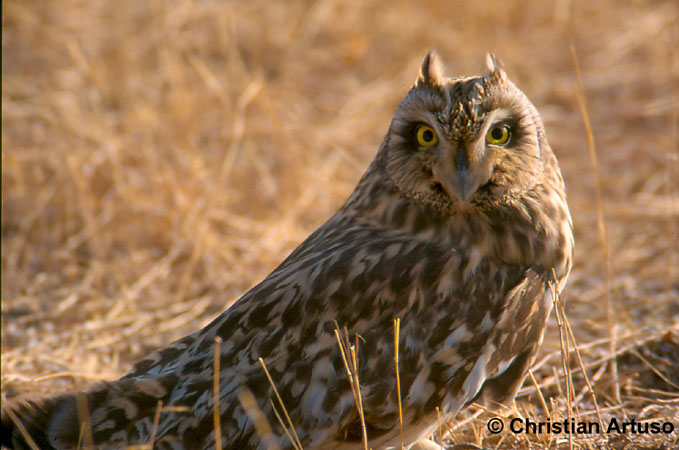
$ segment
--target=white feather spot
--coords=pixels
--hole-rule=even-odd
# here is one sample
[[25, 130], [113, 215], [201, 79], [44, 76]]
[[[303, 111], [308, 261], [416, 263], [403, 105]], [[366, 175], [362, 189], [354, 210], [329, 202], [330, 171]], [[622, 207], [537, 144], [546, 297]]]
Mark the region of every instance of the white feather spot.
[[408, 394], [408, 400], [410, 403], [421, 404], [430, 398], [436, 388], [433, 383], [426, 381], [430, 373], [430, 366], [425, 365], [422, 371], [418, 374], [411, 387]]
[[483, 333], [490, 331], [495, 324], [495, 323], [491, 318], [490, 312], [487, 312], [484, 317], [480, 325], [480, 332]]
[[467, 377], [463, 385], [462, 390], [464, 394], [465, 402], [471, 400], [478, 392], [487, 377], [486, 370], [488, 361], [491, 355], [496, 349], [494, 345], [488, 345], [476, 361], [471, 371]]
[[456, 328], [446, 339], [444, 346], [448, 347], [452, 347], [464, 342], [468, 341], [472, 338], [472, 334], [467, 327], [466, 324], [462, 324], [462, 325]]
[[482, 254], [479, 250], [477, 246], [473, 246], [469, 254], [469, 257], [465, 272], [466, 279], [469, 279], [473, 274], [476, 269], [482, 258]]
[[515, 356], [513, 359], [502, 361], [494, 372], [493, 377], [496, 377], [500, 375], [505, 372], [509, 366], [513, 363], [516, 358]]

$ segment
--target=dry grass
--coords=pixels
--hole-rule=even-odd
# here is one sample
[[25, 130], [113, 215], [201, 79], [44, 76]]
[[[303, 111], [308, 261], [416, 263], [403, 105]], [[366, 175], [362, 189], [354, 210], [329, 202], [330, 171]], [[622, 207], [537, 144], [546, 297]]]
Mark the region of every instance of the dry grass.
[[[26, 394], [52, 394], [123, 375], [143, 354], [203, 326], [264, 275], [342, 203], [376, 151], [395, 108], [413, 80], [425, 51], [436, 46], [444, 57], [450, 74], [480, 74], [486, 50], [501, 56], [509, 74], [539, 108], [565, 175], [576, 232], [576, 262], [563, 301], [575, 342], [604, 420], [611, 417], [672, 420], [679, 429], [679, 152], [679, 4], [673, 0], [619, 2], [615, 0], [496, 1], [414, 2], [264, 1], [232, 2], [198, 1], [107, 2], [7, 0], [2, 5], [2, 400]], [[559, 327], [553, 314], [537, 364], [517, 400], [517, 414], [534, 418], [564, 418], [569, 397], [576, 416], [589, 420], [597, 415], [571, 339], [566, 333], [572, 396], [567, 396]], [[490, 435], [485, 427], [490, 414], [471, 409], [460, 416], [450, 438], [500, 448], [569, 448], [564, 435]], [[670, 436], [573, 436], [573, 448], [676, 446], [678, 432]], [[571, 43], [577, 50], [594, 141], [602, 207], [598, 207], [587, 137], [577, 101]]]

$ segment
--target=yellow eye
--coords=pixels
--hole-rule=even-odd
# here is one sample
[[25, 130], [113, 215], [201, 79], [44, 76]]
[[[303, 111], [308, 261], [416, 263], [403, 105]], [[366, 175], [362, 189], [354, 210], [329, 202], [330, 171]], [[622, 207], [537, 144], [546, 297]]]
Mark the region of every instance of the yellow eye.
[[425, 147], [432, 147], [438, 143], [438, 138], [433, 128], [429, 126], [425, 125], [418, 125], [416, 132], [416, 136], [418, 145]]
[[510, 137], [510, 131], [508, 126], [504, 125], [499, 125], [491, 128], [488, 133], [486, 139], [489, 144], [498, 145], [504, 145], [509, 141]]

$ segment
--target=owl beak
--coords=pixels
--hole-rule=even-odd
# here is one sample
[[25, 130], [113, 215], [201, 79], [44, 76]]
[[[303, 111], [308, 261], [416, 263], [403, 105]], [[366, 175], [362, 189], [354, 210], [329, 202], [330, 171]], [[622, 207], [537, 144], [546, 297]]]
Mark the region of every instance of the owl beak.
[[474, 191], [470, 178], [469, 167], [469, 159], [465, 148], [459, 148], [455, 157], [455, 164], [457, 168], [456, 175], [457, 182], [456, 185], [459, 198], [465, 204]]
[[450, 199], [461, 204], [467, 204], [469, 200], [474, 194], [478, 186], [477, 182], [472, 171], [470, 171], [468, 157], [464, 148], [459, 148], [447, 162], [441, 165], [442, 168], [447, 167], [437, 177], [440, 184]]
[[460, 205], [468, 205], [470, 199], [475, 193], [479, 185], [478, 180], [473, 170], [470, 170], [470, 161], [466, 149], [462, 147], [458, 147], [447, 153], [448, 156], [438, 165], [434, 167], [434, 175], [439, 184], [451, 201]]
[[450, 172], [442, 177], [438, 177], [441, 186], [449, 198], [454, 201], [464, 204], [471, 198], [475, 191], [475, 184], [471, 178], [467, 169], [461, 168]]
[[459, 169], [457, 175], [458, 181], [457, 185], [459, 196], [463, 203], [466, 203], [471, 196], [474, 192], [471, 185], [468, 172], [466, 169]]

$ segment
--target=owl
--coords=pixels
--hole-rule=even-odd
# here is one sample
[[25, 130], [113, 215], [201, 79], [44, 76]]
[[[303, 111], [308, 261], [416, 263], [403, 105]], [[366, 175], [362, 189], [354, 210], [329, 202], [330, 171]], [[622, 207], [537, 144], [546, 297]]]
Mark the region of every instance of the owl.
[[[498, 60], [488, 54], [484, 76], [444, 78], [439, 57], [432, 51], [424, 59], [417, 79], [399, 106], [377, 154], [348, 199], [334, 215], [295, 249], [275, 270], [204, 328], [141, 360], [130, 373], [119, 380], [95, 386], [87, 392], [10, 405], [2, 411], [2, 445], [27, 449], [27, 434], [41, 449], [71, 449], [82, 443], [108, 449], [152, 443], [157, 449], [263, 449], [267, 448], [360, 449], [366, 440], [373, 449], [408, 446], [433, 434], [440, 420], [452, 420], [463, 407], [474, 401], [495, 408], [511, 402], [535, 358], [556, 293], [564, 288], [571, 266], [573, 247], [572, 224], [558, 162], [548, 143], [540, 116], [526, 96], [510, 81]], [[394, 368], [398, 342], [399, 369]], [[395, 319], [401, 324], [395, 340]]]

